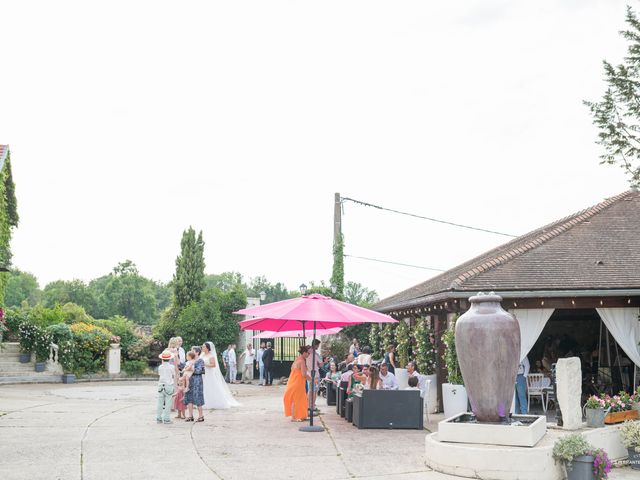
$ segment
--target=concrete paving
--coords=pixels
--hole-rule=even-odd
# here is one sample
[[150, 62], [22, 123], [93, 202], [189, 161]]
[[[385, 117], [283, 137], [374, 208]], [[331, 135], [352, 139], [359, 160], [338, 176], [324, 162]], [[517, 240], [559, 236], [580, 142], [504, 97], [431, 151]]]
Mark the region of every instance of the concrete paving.
[[[320, 433], [298, 432], [299, 424], [292, 423], [282, 416], [282, 387], [261, 387], [250, 385], [236, 385], [232, 387], [242, 406], [231, 410], [205, 411], [205, 423], [188, 423], [177, 421], [171, 425], [158, 425], [155, 420], [155, 382], [118, 382], [114, 383], [86, 383], [71, 385], [0, 385], [0, 477], [4, 480], [28, 480], [171, 479], [181, 478], [216, 479], [284, 479], [317, 478], [325, 480], [357, 478], [415, 480], [453, 480], [457, 478], [430, 471], [424, 464], [425, 431], [391, 430], [358, 430], [335, 414], [335, 407], [327, 407], [318, 402], [323, 414], [318, 421], [326, 430]], [[639, 477], [627, 469], [616, 469], [614, 480], [625, 480]]]

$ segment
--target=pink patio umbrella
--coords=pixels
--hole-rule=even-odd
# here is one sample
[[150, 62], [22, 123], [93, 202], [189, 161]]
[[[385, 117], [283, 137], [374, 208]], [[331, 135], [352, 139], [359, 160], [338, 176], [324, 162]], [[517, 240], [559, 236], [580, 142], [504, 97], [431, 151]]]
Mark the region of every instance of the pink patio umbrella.
[[[295, 331], [264, 331], [257, 334], [251, 338], [270, 338], [293, 337], [298, 337], [298, 338], [306, 336], [306, 332], [301, 330]], [[320, 329], [316, 329], [316, 335], [330, 335], [339, 333], [342, 329], [342, 327], [334, 327], [336, 328]]]
[[[314, 342], [318, 328], [323, 329], [368, 323], [398, 323], [392, 317], [361, 307], [318, 294], [311, 294], [291, 299], [239, 310], [233, 313], [260, 317], [239, 322], [243, 330], [253, 329], [258, 330], [268, 330], [280, 332], [302, 330], [304, 334], [308, 326], [314, 329]], [[313, 426], [313, 409], [310, 407], [310, 426], [299, 428], [303, 431], [323, 431], [322, 426]], [[312, 385], [315, 377], [315, 362], [314, 360], [311, 374]], [[313, 349], [314, 358], [316, 353]]]

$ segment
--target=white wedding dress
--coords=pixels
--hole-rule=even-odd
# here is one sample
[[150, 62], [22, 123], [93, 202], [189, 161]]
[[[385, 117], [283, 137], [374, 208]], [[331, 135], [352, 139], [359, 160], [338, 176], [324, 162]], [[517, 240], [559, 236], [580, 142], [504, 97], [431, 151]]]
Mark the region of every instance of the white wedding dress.
[[[203, 382], [204, 403], [203, 408], [208, 409], [227, 409], [233, 407], [240, 406], [240, 403], [235, 400], [221, 372], [215, 346], [214, 344], [212, 352], [206, 355], [202, 354], [201, 357], [205, 363], [205, 374], [202, 376]], [[210, 367], [210, 358], [215, 358], [216, 367]]]

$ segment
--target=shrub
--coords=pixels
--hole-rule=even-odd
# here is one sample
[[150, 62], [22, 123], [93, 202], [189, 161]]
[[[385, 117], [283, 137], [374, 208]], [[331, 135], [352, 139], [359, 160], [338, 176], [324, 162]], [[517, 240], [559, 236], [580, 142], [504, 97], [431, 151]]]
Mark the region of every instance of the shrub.
[[122, 316], [114, 316], [106, 320], [93, 320], [89, 323], [103, 328], [111, 332], [115, 336], [121, 337], [119, 343], [120, 343], [123, 357], [126, 359], [130, 359], [129, 348], [138, 341], [139, 337], [135, 331], [136, 327], [135, 323]]
[[436, 369], [437, 349], [435, 343], [435, 338], [433, 330], [429, 328], [427, 320], [422, 317], [417, 319], [414, 331], [415, 343], [415, 357], [418, 367], [419, 372], [427, 375], [436, 374]]
[[350, 342], [348, 338], [343, 335], [335, 335], [330, 337], [324, 344], [324, 349], [331, 357], [335, 358], [339, 362], [343, 359], [345, 359], [349, 351]]
[[378, 324], [372, 324], [370, 327], [368, 340], [372, 351], [372, 358], [377, 359], [384, 357], [384, 352], [382, 352], [381, 343], [380, 329]]
[[464, 385], [463, 378], [459, 366], [455, 342], [455, 326], [456, 320], [452, 321], [447, 329], [442, 336], [442, 340], [444, 344], [445, 350], [443, 358], [444, 359], [448, 374], [448, 381], [452, 384]]
[[38, 327], [26, 320], [20, 323], [18, 328], [19, 340], [20, 347], [21, 351], [26, 353], [33, 352], [35, 348], [36, 339]]
[[19, 337], [19, 325], [24, 321], [28, 319], [28, 313], [21, 309], [7, 309], [5, 312], [5, 318], [8, 331], [10, 337], [18, 339]]
[[46, 328], [51, 325], [62, 323], [64, 322], [64, 314], [61, 307], [58, 305], [52, 308], [46, 308], [41, 305], [37, 305], [29, 311], [28, 316], [29, 321], [38, 326]]
[[557, 461], [571, 462], [577, 457], [587, 455], [593, 448], [581, 434], [573, 433], [560, 438], [555, 442], [552, 453], [554, 459]]
[[634, 449], [636, 452], [640, 452], [640, 421], [626, 421], [623, 425], [620, 430], [620, 434], [622, 442], [625, 448], [630, 449]]
[[62, 306], [61, 309], [65, 323], [70, 324], [81, 322], [91, 323], [92, 317], [86, 313], [85, 308], [81, 306], [74, 303], [69, 302]]
[[390, 345], [395, 345], [395, 325], [397, 324], [391, 323], [386, 323], [382, 329], [382, 338], [383, 348], [386, 353]]
[[147, 363], [145, 361], [137, 360], [128, 360], [123, 362], [122, 369], [126, 372], [128, 376], [139, 376], [143, 374], [147, 367]]
[[112, 333], [104, 328], [82, 322], [71, 325], [71, 330], [73, 334], [75, 346], [73, 353], [73, 365], [74, 371], [79, 374], [95, 372], [104, 368], [105, 362], [105, 352], [108, 348]]
[[52, 342], [59, 346], [58, 355], [58, 359], [65, 372], [69, 372], [73, 371], [74, 363], [74, 339], [72, 330], [67, 324], [56, 324], [48, 327], [47, 330], [51, 336]]
[[410, 338], [409, 331], [409, 327], [406, 321], [401, 320], [397, 326], [396, 331], [397, 348], [398, 356], [398, 360], [400, 368], [405, 368], [409, 361]]

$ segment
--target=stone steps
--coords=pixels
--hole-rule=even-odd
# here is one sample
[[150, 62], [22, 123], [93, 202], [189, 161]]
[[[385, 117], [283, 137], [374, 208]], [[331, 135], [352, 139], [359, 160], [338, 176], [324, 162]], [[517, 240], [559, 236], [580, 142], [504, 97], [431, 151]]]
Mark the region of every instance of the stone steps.
[[7, 384], [39, 383], [62, 383], [62, 375], [54, 375], [44, 372], [40, 373], [32, 372], [32, 375], [28, 375], [0, 376], [0, 385]]
[[1, 344], [0, 352], [5, 353], [11, 353], [16, 354], [16, 355], [20, 353], [20, 347], [18, 343], [16, 342], [5, 342]]

